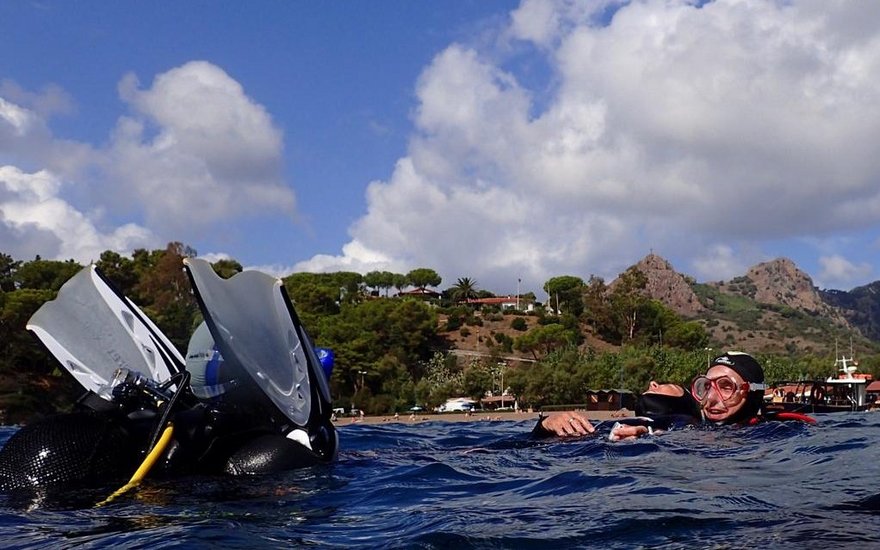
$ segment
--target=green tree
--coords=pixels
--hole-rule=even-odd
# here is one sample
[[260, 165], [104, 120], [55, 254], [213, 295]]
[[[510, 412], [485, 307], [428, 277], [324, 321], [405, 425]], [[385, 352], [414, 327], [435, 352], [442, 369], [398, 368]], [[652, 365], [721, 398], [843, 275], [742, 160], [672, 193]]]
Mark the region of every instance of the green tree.
[[124, 295], [131, 297], [132, 292], [137, 284], [139, 277], [133, 260], [125, 257], [115, 252], [109, 250], [102, 252], [96, 264], [96, 266], [107, 279], [111, 281], [116, 288]]
[[56, 292], [46, 289], [19, 289], [2, 295], [2, 311], [0, 311], [0, 357], [8, 360], [10, 366], [19, 363], [23, 359], [39, 358], [28, 370], [40, 372], [50, 371], [56, 367], [45, 360], [46, 355], [33, 355], [35, 348], [41, 349], [35, 342], [32, 336], [26, 329], [27, 322], [30, 318], [45, 302], [55, 298]]
[[229, 258], [224, 258], [212, 263], [212, 267], [217, 275], [222, 278], [227, 279], [243, 271], [243, 266], [236, 260]]
[[422, 362], [421, 367], [424, 375], [418, 383], [416, 392], [419, 402], [424, 403], [431, 408], [441, 405], [448, 397], [463, 395], [463, 374], [458, 367], [454, 357], [435, 351], [431, 357]]
[[356, 304], [363, 300], [363, 276], [355, 272], [338, 272], [329, 274], [331, 278], [340, 290], [340, 303]]
[[407, 273], [406, 277], [409, 284], [420, 289], [424, 289], [428, 286], [432, 286], [436, 287], [440, 285], [442, 281], [441, 277], [433, 269], [425, 268], [416, 268]]
[[639, 321], [638, 313], [649, 299], [645, 296], [644, 291], [647, 285], [647, 279], [643, 272], [635, 267], [632, 267], [620, 275], [613, 286], [610, 298], [611, 310], [617, 321], [618, 325], [622, 328], [621, 332], [631, 341], [634, 337], [637, 325]]
[[15, 272], [14, 276], [16, 288], [58, 291], [63, 284], [80, 270], [82, 266], [73, 260], [61, 261], [43, 260], [39, 258], [29, 262], [22, 263]]
[[[436, 332], [436, 315], [433, 310], [421, 302], [405, 300], [373, 300], [353, 305], [344, 305], [338, 315], [325, 316], [317, 319], [317, 330], [311, 329], [319, 344], [333, 349], [336, 357], [336, 366], [333, 377], [333, 387], [342, 398], [356, 394], [360, 386], [361, 372], [378, 373], [378, 365], [384, 361], [388, 364], [392, 356], [397, 364], [404, 366], [408, 376], [407, 381], [414, 383], [421, 379], [424, 362], [441, 343]], [[365, 383], [372, 394], [388, 393], [392, 390], [385, 388], [386, 378], [373, 374], [364, 375]]]
[[454, 302], [465, 302], [469, 299], [476, 296], [477, 290], [476, 281], [468, 277], [458, 278], [456, 283], [450, 290], [450, 295]]
[[536, 360], [540, 359], [541, 355], [546, 355], [550, 353], [555, 349], [572, 343], [577, 337], [570, 331], [560, 324], [552, 324], [550, 325], [538, 326], [516, 339], [514, 343], [514, 349], [526, 353], [531, 353]]
[[364, 275], [363, 280], [364, 284], [369, 288], [375, 289], [378, 294], [379, 289], [381, 285], [382, 277], [382, 272], [378, 271], [370, 271]]
[[339, 289], [332, 286], [323, 285], [310, 281], [297, 284], [285, 283], [288, 293], [304, 323], [312, 330], [316, 329], [315, 321], [319, 316], [334, 315], [340, 313], [339, 294]]
[[666, 333], [664, 341], [667, 345], [674, 346], [685, 350], [702, 349], [708, 346], [709, 342], [709, 337], [703, 325], [697, 321], [688, 321], [679, 323], [671, 327]]
[[566, 275], [551, 278], [544, 284], [543, 289], [549, 296], [551, 308], [558, 313], [564, 312], [579, 317], [584, 310], [583, 298], [584, 282], [580, 277]]
[[658, 300], [646, 299], [639, 307], [638, 318], [642, 320], [637, 325], [634, 337], [644, 344], [670, 345], [669, 332], [676, 326], [681, 324], [681, 318], [673, 311]]
[[621, 337], [612, 313], [609, 298], [609, 289], [602, 278], [591, 275], [585, 287], [585, 291], [583, 295], [584, 308], [583, 319], [599, 335], [609, 340], [619, 342]]
[[194, 322], [197, 318], [198, 308], [190, 289], [190, 283], [183, 269], [183, 258], [196, 256], [195, 250], [178, 242], [171, 242], [157, 257], [153, 267], [145, 270], [136, 286], [136, 291], [144, 301], [143, 308], [147, 314], [179, 349], [185, 350], [194, 327]]
[[16, 261], [10, 256], [4, 253], [0, 253], [0, 291], [5, 292], [12, 292], [15, 288], [15, 272], [21, 264], [21, 261]]
[[392, 279], [392, 285], [398, 292], [398, 294], [404, 290], [408, 284], [406, 275], [397, 273], [394, 273]]
[[464, 370], [461, 382], [463, 394], [478, 401], [483, 398], [487, 390], [493, 388], [493, 378], [491, 368], [484, 362], [475, 360]]
[[386, 297], [388, 296], [388, 290], [394, 286], [395, 278], [395, 274], [387, 271], [372, 271], [363, 276], [363, 282], [367, 287], [376, 289], [377, 293], [383, 290]]
[[288, 276], [283, 279], [284, 285], [295, 304], [299, 313], [322, 315], [338, 313], [340, 307], [344, 304], [356, 304], [361, 302], [363, 298], [362, 286], [364, 277], [358, 273], [350, 272], [318, 273], [299, 272]]

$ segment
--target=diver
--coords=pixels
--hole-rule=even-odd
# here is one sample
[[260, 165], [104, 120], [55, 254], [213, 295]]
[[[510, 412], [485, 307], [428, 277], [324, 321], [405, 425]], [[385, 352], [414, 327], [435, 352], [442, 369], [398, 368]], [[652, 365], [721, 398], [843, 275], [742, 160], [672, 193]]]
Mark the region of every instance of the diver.
[[330, 418], [328, 375], [332, 370], [332, 352], [317, 349], [303, 328], [279, 280], [258, 272], [245, 272], [225, 281], [217, 277], [209, 263], [196, 259], [185, 260], [205, 321], [192, 333], [185, 360], [158, 328], [93, 266], [87, 266], [62, 286], [57, 298], [42, 305], [27, 324], [87, 392], [71, 411], [28, 424], [12, 435], [0, 451], [0, 491], [87, 487], [111, 483], [129, 477], [128, 487], [148, 475], [171, 476], [185, 474], [262, 474], [332, 462], [337, 456], [338, 438]]
[[[635, 417], [618, 419], [612, 432], [616, 431], [619, 426], [643, 426], [650, 431], [671, 429], [699, 423], [700, 411], [698, 404], [687, 390], [678, 384], [657, 382], [652, 380], [645, 391], [637, 397], [635, 408]], [[535, 437], [561, 436], [561, 437], [586, 435], [594, 432], [594, 426], [582, 412], [568, 412], [539, 417], [538, 422], [532, 432]]]
[[[764, 391], [766, 387], [763, 369], [755, 358], [743, 352], [729, 351], [714, 358], [705, 374], [698, 376], [693, 380], [690, 390], [674, 384], [659, 384], [652, 382], [649, 388], [639, 399], [636, 412], [637, 418], [622, 420], [616, 423], [609, 436], [612, 441], [635, 438], [675, 426], [692, 425], [752, 425], [768, 421], [798, 421], [815, 424], [815, 418], [800, 413], [768, 411], [764, 407]], [[533, 433], [538, 436], [579, 436], [595, 433], [595, 428], [583, 413], [573, 412], [541, 418]]]

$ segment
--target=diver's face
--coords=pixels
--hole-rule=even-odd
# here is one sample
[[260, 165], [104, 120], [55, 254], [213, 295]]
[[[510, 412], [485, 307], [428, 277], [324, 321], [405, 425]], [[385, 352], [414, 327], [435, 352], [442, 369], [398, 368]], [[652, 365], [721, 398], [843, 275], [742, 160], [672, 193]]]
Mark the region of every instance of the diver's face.
[[643, 393], [649, 393], [653, 394], [666, 395], [676, 397], [684, 396], [684, 388], [676, 384], [666, 383], [659, 383], [653, 380], [649, 382], [648, 389]]
[[[735, 371], [723, 365], [716, 365], [709, 369], [705, 377], [714, 382], [710, 384], [705, 397], [700, 401], [701, 408], [706, 419], [713, 422], [721, 422], [735, 415], [745, 404], [748, 390], [741, 388], [748, 387], [743, 378]], [[719, 391], [718, 382], [727, 377], [732, 380], [736, 389], [733, 393], [726, 397]]]

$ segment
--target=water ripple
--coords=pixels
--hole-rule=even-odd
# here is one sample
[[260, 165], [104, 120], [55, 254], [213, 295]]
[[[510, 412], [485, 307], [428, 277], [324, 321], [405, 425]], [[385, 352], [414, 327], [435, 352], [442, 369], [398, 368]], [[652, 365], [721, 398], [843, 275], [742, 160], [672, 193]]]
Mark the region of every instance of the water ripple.
[[[341, 427], [342, 452], [335, 466], [246, 479], [194, 478], [148, 482], [107, 507], [91, 507], [109, 488], [19, 501], [9, 495], [0, 497], [0, 536], [6, 548], [84, 547], [155, 548], [187, 547], [466, 548], [631, 547], [806, 548], [880, 545], [880, 528], [873, 527], [880, 510], [875, 442], [880, 440], [880, 414], [819, 415], [820, 424], [771, 423], [745, 428], [679, 430], [636, 441], [612, 443], [601, 437], [537, 441], [527, 437], [534, 421], [513, 422], [352, 424]], [[0, 428], [0, 441], [14, 430]]]

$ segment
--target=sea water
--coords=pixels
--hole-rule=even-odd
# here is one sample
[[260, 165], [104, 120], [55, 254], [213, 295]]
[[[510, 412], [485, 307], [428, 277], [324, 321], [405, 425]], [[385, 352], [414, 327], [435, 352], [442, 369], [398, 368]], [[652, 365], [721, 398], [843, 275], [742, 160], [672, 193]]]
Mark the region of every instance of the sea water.
[[[276, 475], [241, 478], [196, 477], [172, 480], [147, 480], [138, 488], [101, 507], [81, 504], [95, 495], [71, 495], [69, 500], [21, 503], [0, 496], [0, 542], [4, 548], [82, 547], [87, 548], [286, 548], [303, 546], [333, 548], [767, 548], [877, 547], [880, 543], [880, 413], [818, 414], [819, 424], [769, 423], [753, 427], [679, 430], [634, 441], [612, 443], [603, 437], [535, 441], [528, 436], [534, 420], [363, 424], [344, 425], [339, 430], [342, 448], [337, 464]], [[15, 429], [0, 429], [3, 442]], [[605, 422], [598, 431], [608, 433]]]

